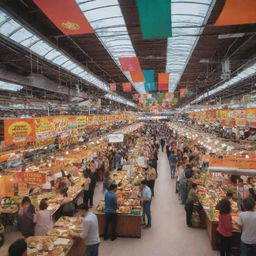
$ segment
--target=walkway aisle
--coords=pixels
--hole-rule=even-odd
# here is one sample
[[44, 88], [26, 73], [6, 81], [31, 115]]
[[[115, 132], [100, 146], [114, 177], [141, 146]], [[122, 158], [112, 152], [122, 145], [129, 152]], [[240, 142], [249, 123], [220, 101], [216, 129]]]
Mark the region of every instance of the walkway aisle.
[[215, 256], [219, 254], [211, 249], [210, 244], [206, 230], [200, 229], [189, 229], [185, 224], [185, 214], [184, 207], [180, 205], [174, 190], [175, 190], [175, 182], [171, 181], [168, 161], [165, 153], [159, 152], [158, 170], [159, 176], [156, 183], [155, 196], [152, 203], [152, 228], [150, 229], [143, 230], [141, 239], [131, 238], [119, 238], [114, 241], [102, 241], [100, 248], [100, 256], [187, 256]]

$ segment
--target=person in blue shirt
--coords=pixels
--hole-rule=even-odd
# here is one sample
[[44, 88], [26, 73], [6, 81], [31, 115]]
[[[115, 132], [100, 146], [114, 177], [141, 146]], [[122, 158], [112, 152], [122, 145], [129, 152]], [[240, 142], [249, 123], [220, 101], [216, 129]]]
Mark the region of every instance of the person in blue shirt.
[[171, 151], [170, 155], [169, 156], [170, 169], [171, 173], [171, 178], [174, 179], [175, 177], [177, 162], [177, 156], [175, 151]]
[[116, 235], [117, 217], [117, 212], [116, 214], [117, 206], [117, 197], [115, 193], [117, 189], [117, 185], [115, 184], [111, 184], [108, 190], [105, 194], [105, 218], [106, 222], [105, 223], [104, 236], [104, 240], [107, 240], [108, 238], [108, 230], [110, 223], [112, 226], [112, 232], [111, 239], [112, 241], [116, 239], [117, 238]]
[[147, 224], [145, 224], [145, 228], [150, 228], [151, 226], [151, 202], [152, 194], [151, 189], [147, 186], [147, 182], [148, 181], [144, 180], [142, 181], [141, 182], [140, 189], [141, 193], [141, 197], [140, 199], [142, 203], [143, 207], [143, 218], [145, 221], [145, 215], [147, 218]]

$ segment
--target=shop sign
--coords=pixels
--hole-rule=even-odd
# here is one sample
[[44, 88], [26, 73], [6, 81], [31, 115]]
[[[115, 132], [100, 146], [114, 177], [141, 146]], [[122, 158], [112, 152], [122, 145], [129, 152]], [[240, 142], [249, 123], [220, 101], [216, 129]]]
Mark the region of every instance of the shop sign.
[[247, 169], [256, 169], [256, 160], [251, 159], [235, 158], [231, 159], [233, 158], [224, 159], [212, 158], [209, 162], [209, 166], [214, 167], [226, 167], [230, 168]]
[[123, 142], [124, 140], [124, 134], [109, 134], [108, 137], [109, 143], [114, 143]]
[[18, 195], [21, 196], [27, 196], [29, 195], [28, 186], [27, 184], [23, 183], [18, 183]]
[[46, 183], [46, 173], [34, 172], [16, 172], [16, 182], [18, 183], [35, 184], [42, 184]]
[[36, 118], [35, 121], [36, 136], [36, 140], [42, 140], [54, 137], [55, 135], [55, 128], [54, 124], [52, 120], [52, 118]]
[[8, 120], [4, 120], [4, 135], [5, 145], [20, 144], [25, 144], [29, 142], [35, 141], [35, 129], [34, 120], [32, 119], [10, 119]]

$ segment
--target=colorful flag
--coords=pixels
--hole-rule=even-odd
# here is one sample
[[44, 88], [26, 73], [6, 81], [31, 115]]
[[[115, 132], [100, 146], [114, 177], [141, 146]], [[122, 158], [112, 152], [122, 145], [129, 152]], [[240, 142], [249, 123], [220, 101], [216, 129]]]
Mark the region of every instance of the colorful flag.
[[158, 73], [158, 89], [159, 91], [163, 91], [168, 90], [169, 78], [169, 73]]
[[133, 71], [141, 72], [141, 69], [138, 58], [136, 57], [128, 57], [124, 58], [119, 58], [120, 64], [121, 62], [122, 71], [124, 71], [135, 72]]
[[142, 31], [143, 39], [160, 38], [167, 38], [172, 36], [171, 15], [171, 7], [170, 0], [136, 0], [137, 9], [139, 14], [140, 26]]
[[230, 25], [249, 24], [256, 23], [256, 1], [254, 0], [226, 0], [224, 6], [220, 15], [215, 23], [215, 26], [226, 26]]
[[110, 83], [110, 87], [111, 91], [116, 91], [116, 83]]
[[94, 31], [82, 12], [74, 0], [33, 0], [34, 2], [42, 11], [52, 22], [53, 24], [65, 34], [68, 35], [85, 34], [89, 34], [94, 33]]
[[131, 77], [133, 81], [134, 82], [145, 82], [145, 80], [144, 76], [142, 72], [134, 71], [132, 72], [130, 72]]
[[146, 92], [147, 91], [152, 91], [156, 90], [156, 87], [154, 75], [154, 70], [143, 70], [143, 74], [146, 82], [144, 84]]
[[122, 83], [124, 93], [125, 92], [131, 92], [132, 90], [132, 88], [131, 83], [125, 82], [127, 83]]

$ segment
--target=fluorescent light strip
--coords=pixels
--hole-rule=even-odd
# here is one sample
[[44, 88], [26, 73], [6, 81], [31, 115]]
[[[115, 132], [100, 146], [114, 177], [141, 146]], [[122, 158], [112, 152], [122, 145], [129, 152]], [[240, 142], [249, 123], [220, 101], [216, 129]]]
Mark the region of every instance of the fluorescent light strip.
[[203, 29], [200, 27], [207, 22], [207, 16], [211, 10], [212, 7], [216, 0], [182, 0], [184, 1], [176, 0], [171, 0], [171, 8], [172, 22], [173, 26], [172, 31], [173, 37], [168, 38], [167, 49], [167, 57], [166, 72], [170, 73], [169, 86], [169, 92], [174, 92], [179, 82], [196, 45], [199, 37], [195, 35], [199, 35], [202, 34]]
[[[92, 27], [102, 44], [108, 52], [119, 68], [121, 69], [121, 65], [119, 59], [121, 57], [137, 57], [131, 41], [121, 9], [118, 0], [93, 0], [95, 1], [87, 0], [76, 0], [77, 4]], [[138, 93], [142, 94], [146, 93], [144, 86], [144, 83], [134, 83], [132, 80], [129, 72], [123, 72], [124, 74], [131, 83]]]
[[197, 103], [203, 100], [208, 97], [213, 95], [234, 85], [235, 84], [244, 80], [256, 74], [256, 63], [255, 63], [242, 71], [228, 81], [217, 87], [203, 94], [191, 102], [191, 104]]
[[121, 103], [125, 104], [132, 107], [136, 107], [136, 104], [124, 99], [125, 98], [112, 94], [107, 94], [104, 96], [107, 100], [108, 99]]
[[[77, 62], [72, 60], [69, 56], [62, 51], [57, 49], [51, 44], [37, 35], [27, 28], [22, 24], [16, 21], [8, 14], [4, 11], [0, 9], [0, 34], [7, 38], [24, 47], [28, 50], [54, 64], [68, 71], [89, 83], [107, 92], [111, 93], [111, 92], [107, 83], [102, 81], [97, 77], [87, 70]], [[127, 102], [127, 100], [123, 98], [123, 102], [118, 101], [121, 103]]]
[[14, 91], [16, 91], [14, 92], [19, 91], [23, 89], [23, 86], [13, 83], [4, 81], [0, 81], [0, 90]]

